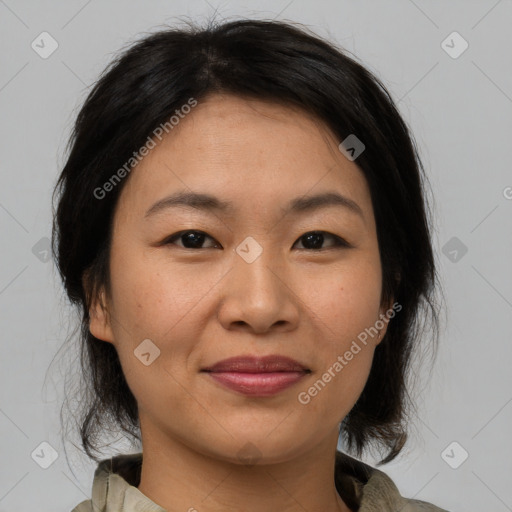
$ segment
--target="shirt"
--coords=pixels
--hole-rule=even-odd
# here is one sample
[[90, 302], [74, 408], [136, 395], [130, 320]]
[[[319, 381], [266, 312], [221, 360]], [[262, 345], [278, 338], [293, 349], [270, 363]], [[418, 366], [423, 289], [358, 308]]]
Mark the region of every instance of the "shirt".
[[[449, 512], [432, 504], [422, 501], [402, 497], [392, 479], [382, 471], [372, 467], [337, 450], [335, 465], [335, 485], [338, 493], [350, 509], [359, 512]], [[152, 501], [137, 488], [140, 480], [142, 461], [142, 452], [133, 454], [122, 454], [100, 461], [94, 474], [91, 499], [79, 503], [71, 512], [167, 512], [163, 508]]]

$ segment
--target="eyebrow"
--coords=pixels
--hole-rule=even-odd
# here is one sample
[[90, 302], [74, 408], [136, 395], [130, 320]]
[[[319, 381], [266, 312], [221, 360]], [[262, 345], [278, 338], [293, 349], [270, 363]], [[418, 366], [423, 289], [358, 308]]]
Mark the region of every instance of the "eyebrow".
[[[234, 203], [227, 201], [223, 201], [212, 195], [202, 193], [184, 192], [175, 193], [156, 202], [145, 212], [145, 218], [152, 216], [167, 209], [174, 207], [182, 207], [199, 209], [205, 211], [233, 212], [235, 209]], [[353, 200], [336, 192], [327, 192], [315, 195], [298, 197], [292, 200], [283, 208], [284, 213], [298, 213], [311, 212], [325, 207], [334, 206], [342, 207], [360, 216], [364, 219], [364, 215], [360, 206]]]

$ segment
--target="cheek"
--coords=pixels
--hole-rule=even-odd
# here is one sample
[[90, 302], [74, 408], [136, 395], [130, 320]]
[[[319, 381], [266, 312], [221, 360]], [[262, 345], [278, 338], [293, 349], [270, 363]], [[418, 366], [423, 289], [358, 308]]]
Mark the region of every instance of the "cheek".
[[326, 390], [318, 393], [324, 396], [318, 401], [326, 404], [336, 402], [341, 406], [353, 404], [363, 389], [370, 371], [377, 337], [374, 326], [379, 317], [381, 286], [381, 272], [379, 263], [373, 257], [339, 269], [322, 279], [318, 279], [305, 296], [309, 297], [307, 304], [318, 319], [318, 328], [324, 335], [316, 337], [320, 355], [317, 377], [320, 381], [315, 388], [323, 389], [324, 383]]
[[[139, 249], [130, 253], [130, 248], [126, 246], [123, 258], [117, 257], [113, 253], [111, 266], [113, 302], [115, 306], [114, 312], [131, 336], [135, 338], [142, 336], [161, 340], [175, 326], [179, 328], [180, 319], [192, 313], [194, 308], [212, 285], [206, 276], [198, 279], [196, 268], [182, 268], [178, 270], [169, 268], [158, 259], [145, 254]], [[120, 246], [116, 253], [122, 253]]]
[[344, 265], [323, 275], [319, 274], [306, 282], [310, 283], [301, 295], [306, 298], [305, 302], [314, 314], [322, 323], [330, 341], [339, 349], [343, 349], [343, 344], [349, 339], [355, 338], [366, 329], [374, 325], [379, 318], [381, 289], [381, 273], [380, 264], [376, 258], [358, 259]]
[[315, 337], [318, 357], [314, 373], [308, 388], [301, 388], [302, 394], [298, 396], [299, 403], [306, 405], [315, 417], [332, 418], [335, 410], [336, 421], [340, 422], [350, 411], [362, 392], [369, 376], [374, 354], [376, 337], [372, 338], [371, 328], [378, 318], [377, 314], [379, 303], [379, 287], [351, 288], [348, 281], [331, 283], [329, 300], [324, 298], [322, 303], [318, 304], [324, 324], [321, 332]]
[[[192, 322], [195, 305], [201, 297], [199, 291], [183, 286], [182, 282], [171, 281], [170, 277], [163, 278], [159, 270], [141, 260], [132, 264], [126, 257], [112, 272], [112, 290], [115, 320], [113, 327], [116, 348], [126, 380], [141, 410], [150, 409], [158, 412], [164, 402], [175, 408], [180, 405], [174, 401], [180, 390], [179, 382], [185, 382], [187, 375], [187, 360], [197, 338], [197, 327]], [[144, 363], [144, 356], [147, 352], [149, 356]]]
[[[128, 248], [124, 248], [124, 253], [119, 246], [117, 254], [123, 254], [123, 258], [112, 257], [112, 290], [115, 320], [113, 327], [116, 348], [127, 380], [138, 400], [149, 394], [148, 390], [161, 388], [161, 382], [173, 384], [172, 375], [180, 382], [185, 381], [190, 367], [191, 355], [197, 347], [197, 342], [208, 318], [208, 312], [204, 308], [208, 306], [208, 294], [223, 275], [218, 272], [202, 273], [200, 280], [195, 265], [184, 266], [178, 270], [162, 263], [161, 259], [146, 257], [140, 249], [138, 253], [130, 256]], [[139, 345], [148, 338], [158, 349], [153, 349], [159, 355], [151, 365], [146, 368], [136, 356]]]

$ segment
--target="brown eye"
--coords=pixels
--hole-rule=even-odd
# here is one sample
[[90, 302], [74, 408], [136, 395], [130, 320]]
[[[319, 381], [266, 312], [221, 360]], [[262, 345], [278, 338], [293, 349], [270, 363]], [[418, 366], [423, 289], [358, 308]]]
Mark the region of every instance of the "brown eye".
[[[303, 248], [298, 249], [314, 250], [318, 251], [340, 247], [345, 247], [347, 248], [351, 246], [343, 239], [337, 236], [327, 232], [323, 231], [313, 231], [305, 234], [300, 237], [298, 241], [303, 241]], [[334, 241], [334, 244], [329, 247], [321, 247], [324, 242], [326, 238]]]
[[[176, 233], [167, 238], [163, 243], [165, 245], [177, 245], [186, 249], [196, 249], [211, 248], [215, 246], [207, 247], [203, 247], [205, 239], [215, 240], [205, 233], [201, 231], [195, 230], [188, 230]], [[174, 243], [176, 241], [180, 241], [182, 245]]]

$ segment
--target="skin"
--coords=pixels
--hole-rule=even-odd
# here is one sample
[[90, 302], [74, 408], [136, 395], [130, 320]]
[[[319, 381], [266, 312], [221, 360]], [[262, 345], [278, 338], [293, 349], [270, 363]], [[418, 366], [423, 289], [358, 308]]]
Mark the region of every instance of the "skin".
[[[129, 386], [138, 403], [144, 456], [139, 490], [166, 510], [207, 512], [242, 510], [249, 512], [323, 510], [330, 512], [350, 510], [336, 492], [333, 477], [339, 424], [355, 404], [367, 381], [375, 348], [385, 334], [386, 327], [375, 337], [306, 405], [298, 402], [298, 394], [312, 386], [364, 330], [373, 325], [392, 303], [381, 304], [382, 275], [374, 215], [368, 185], [361, 170], [338, 150], [339, 141], [322, 122], [297, 109], [257, 100], [217, 94], [201, 101], [137, 166], [128, 177], [115, 209], [110, 266], [112, 284], [110, 294], [103, 290], [91, 307], [90, 333], [116, 347]], [[222, 386], [200, 369], [226, 358], [245, 355], [281, 354], [296, 359], [312, 370], [300, 382], [270, 397], [249, 397]], [[156, 202], [179, 190], [208, 193], [234, 204], [232, 213], [173, 206], [146, 217], [145, 212]], [[334, 190], [356, 202], [362, 210], [362, 217], [341, 206], [327, 206], [303, 213], [285, 213], [282, 206], [295, 198]], [[147, 367], [133, 353], [144, 339], [151, 339], [161, 354]], [[235, 250], [250, 235], [263, 249], [259, 257], [249, 264]], [[334, 238], [327, 234], [318, 249], [303, 235], [317, 229], [345, 239], [351, 247], [337, 247]], [[184, 230], [200, 230], [209, 235], [195, 246], [180, 236], [164, 245], [171, 235]], [[254, 462], [246, 465], [239, 452], [249, 445], [256, 453]]]

